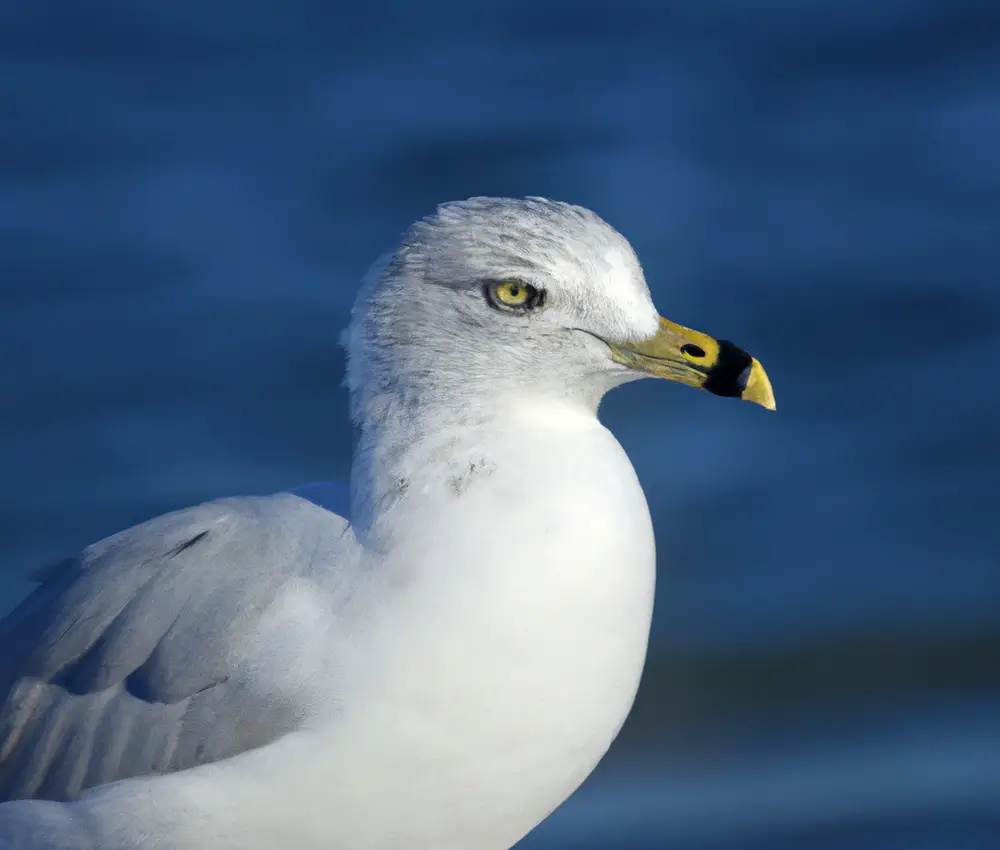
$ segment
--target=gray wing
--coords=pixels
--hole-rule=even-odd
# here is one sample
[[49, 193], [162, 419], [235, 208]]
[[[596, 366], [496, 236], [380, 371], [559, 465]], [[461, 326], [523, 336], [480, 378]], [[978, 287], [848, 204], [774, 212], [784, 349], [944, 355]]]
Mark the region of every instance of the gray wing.
[[336, 564], [347, 540], [348, 521], [292, 493], [272, 496], [223, 500], [164, 515], [103, 540], [36, 576], [43, 583], [0, 623], [0, 799], [68, 799], [93, 786], [128, 777], [174, 771], [217, 760], [269, 743], [298, 726], [301, 712], [295, 696], [245, 670], [263, 615], [289, 583]]

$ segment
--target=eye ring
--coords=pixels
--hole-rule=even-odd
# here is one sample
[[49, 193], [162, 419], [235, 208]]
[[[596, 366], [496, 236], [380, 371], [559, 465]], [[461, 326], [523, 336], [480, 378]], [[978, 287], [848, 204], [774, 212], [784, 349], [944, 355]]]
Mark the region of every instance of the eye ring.
[[540, 307], [544, 302], [544, 291], [522, 281], [515, 280], [491, 281], [483, 287], [488, 303], [496, 309], [507, 311], [529, 311]]

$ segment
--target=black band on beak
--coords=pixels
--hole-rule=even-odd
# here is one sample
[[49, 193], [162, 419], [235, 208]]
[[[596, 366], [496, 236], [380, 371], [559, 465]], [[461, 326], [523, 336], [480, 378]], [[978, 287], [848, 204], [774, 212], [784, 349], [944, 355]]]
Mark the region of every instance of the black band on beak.
[[740, 397], [746, 389], [752, 366], [752, 358], [747, 352], [727, 340], [720, 340], [717, 362], [708, 371], [703, 388], [716, 395], [728, 397]]

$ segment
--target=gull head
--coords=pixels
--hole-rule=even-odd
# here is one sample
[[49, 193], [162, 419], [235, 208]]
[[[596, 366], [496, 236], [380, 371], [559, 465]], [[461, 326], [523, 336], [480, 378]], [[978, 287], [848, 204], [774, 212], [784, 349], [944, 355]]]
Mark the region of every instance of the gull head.
[[737, 346], [661, 318], [653, 304], [640, 263], [628, 240], [594, 213], [579, 206], [543, 199], [474, 198], [445, 204], [407, 230], [398, 247], [373, 266], [358, 297], [345, 338], [353, 413], [359, 423], [379, 416], [389, 404], [416, 413], [422, 404], [446, 402], [454, 408], [473, 398], [480, 402], [517, 396], [561, 397], [580, 401], [595, 408], [608, 389], [640, 377], [655, 376], [685, 383], [724, 396], [737, 396], [774, 410], [772, 389], [761, 364]]

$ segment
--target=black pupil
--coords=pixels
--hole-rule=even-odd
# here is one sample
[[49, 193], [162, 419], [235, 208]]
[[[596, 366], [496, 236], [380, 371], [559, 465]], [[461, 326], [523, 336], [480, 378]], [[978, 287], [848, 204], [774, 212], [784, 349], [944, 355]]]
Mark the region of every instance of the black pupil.
[[510, 295], [515, 298], [519, 296], [520, 292], [520, 288], [516, 285], [512, 285], [510, 288]]
[[682, 353], [695, 358], [701, 358], [705, 356], [705, 351], [697, 345], [691, 344], [686, 344], [681, 347]]

